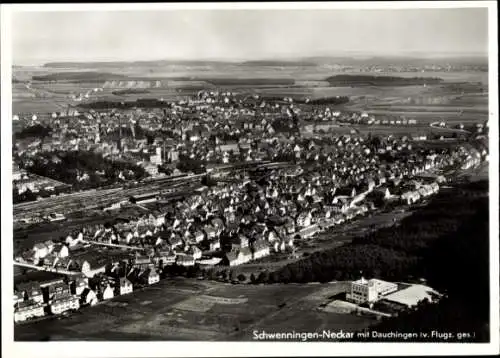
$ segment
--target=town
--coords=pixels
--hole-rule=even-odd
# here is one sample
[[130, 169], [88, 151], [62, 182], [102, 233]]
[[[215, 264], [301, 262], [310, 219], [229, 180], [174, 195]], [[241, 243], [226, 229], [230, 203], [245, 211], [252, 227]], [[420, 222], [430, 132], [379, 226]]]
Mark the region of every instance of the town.
[[[127, 294], [179, 274], [208, 279], [210, 270], [240, 266], [253, 262], [265, 262], [275, 256], [290, 258], [302, 256], [304, 242], [361, 217], [367, 217], [384, 208], [407, 208], [424, 203], [452, 179], [456, 172], [478, 167], [488, 161], [488, 148], [479, 141], [487, 135], [488, 123], [460, 128], [461, 135], [431, 140], [420, 135], [374, 134], [347, 127], [351, 123], [373, 126], [387, 120], [365, 112], [352, 113], [335, 110], [339, 96], [321, 101], [295, 101], [291, 98], [267, 98], [224, 91], [200, 91], [193, 97], [171, 102], [154, 100], [130, 104], [122, 103], [112, 109], [75, 109], [47, 114], [21, 114], [15, 116], [13, 124], [20, 127], [13, 150], [13, 175], [15, 224], [21, 228], [44, 223], [66, 223], [76, 211], [92, 210], [105, 219], [75, 227], [47, 240], [16, 250], [14, 263], [21, 273], [15, 277], [14, 298], [15, 322], [60, 314]], [[395, 285], [367, 284], [368, 291], [359, 290], [368, 280], [354, 281], [349, 300], [359, 303], [372, 300], [372, 286], [382, 287], [381, 295], [395, 291]], [[217, 278], [235, 283], [250, 281], [245, 275], [230, 278], [225, 272]], [[401, 118], [390, 122], [398, 126], [416, 126], [416, 121]], [[76, 198], [80, 198], [77, 206], [67, 205]]]

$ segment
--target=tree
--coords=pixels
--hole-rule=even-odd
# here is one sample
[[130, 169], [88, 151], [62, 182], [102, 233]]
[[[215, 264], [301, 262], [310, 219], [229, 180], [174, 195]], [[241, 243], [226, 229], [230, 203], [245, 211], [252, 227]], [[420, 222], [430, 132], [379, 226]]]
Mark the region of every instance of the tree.
[[257, 283], [256, 282], [256, 278], [253, 272], [250, 276], [250, 282], [253, 284]]
[[237, 278], [240, 282], [242, 282], [246, 280], [246, 276], [243, 274], [239, 274]]

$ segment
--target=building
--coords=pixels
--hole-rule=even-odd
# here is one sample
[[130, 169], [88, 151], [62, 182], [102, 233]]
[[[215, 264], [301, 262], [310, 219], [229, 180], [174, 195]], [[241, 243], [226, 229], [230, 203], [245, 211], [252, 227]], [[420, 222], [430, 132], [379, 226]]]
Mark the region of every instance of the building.
[[31, 318], [40, 317], [45, 316], [44, 307], [42, 304], [28, 301], [20, 302], [15, 309], [14, 314], [14, 322], [20, 322], [25, 321]]
[[270, 248], [268, 244], [263, 240], [257, 240], [253, 245], [253, 260], [258, 259], [262, 257], [268, 256], [270, 253]]
[[35, 259], [39, 259], [43, 258], [49, 254], [49, 248], [43, 243], [38, 243], [34, 245], [33, 250], [34, 253], [33, 258]]
[[156, 283], [159, 282], [160, 278], [158, 273], [154, 270], [150, 269], [146, 269], [140, 276], [140, 280], [141, 280], [143, 284], [151, 285]]
[[430, 302], [434, 302], [442, 296], [440, 294], [428, 286], [418, 284], [416, 285], [412, 285], [396, 292], [391, 293], [384, 297], [384, 300], [393, 303], [395, 303], [405, 308], [410, 308], [414, 307], [418, 305], [420, 301], [424, 300], [428, 300]]
[[99, 295], [100, 296], [102, 300], [106, 300], [110, 299], [114, 297], [114, 293], [113, 289], [109, 283], [104, 286], [100, 286]]
[[52, 314], [60, 314], [66, 311], [71, 310], [76, 310], [80, 308], [80, 304], [79, 299], [77, 296], [68, 295], [70, 296], [67, 296], [56, 299], [50, 303], [50, 310]]
[[97, 304], [98, 300], [96, 293], [94, 291], [87, 287], [88, 288], [85, 288], [81, 295], [81, 304], [84, 305], [88, 305], [92, 306], [96, 304]]
[[193, 256], [189, 255], [179, 254], [176, 258], [176, 264], [180, 266], [194, 266], [195, 264], [195, 260]]
[[86, 277], [90, 278], [99, 273], [104, 273], [106, 270], [106, 266], [109, 262], [108, 258], [103, 255], [99, 252], [87, 251], [85, 254], [78, 257], [73, 260], [71, 267], [76, 266]]
[[85, 275], [81, 274], [80, 275], [76, 275], [71, 279], [70, 279], [69, 283], [72, 295], [73, 294], [75, 294], [80, 297], [83, 292], [88, 286], [88, 279]]
[[46, 302], [50, 304], [54, 301], [71, 296], [71, 292], [70, 285], [64, 282], [60, 282], [62, 283], [57, 283], [49, 286], [45, 288], [46, 292]]
[[24, 302], [24, 298], [22, 294], [18, 292], [15, 291], [14, 294], [14, 307], [16, 307], [19, 303]]
[[150, 162], [146, 162], [148, 163], [143, 164], [143, 168], [144, 168], [146, 172], [152, 176], [154, 176], [158, 175], [159, 171], [158, 170], [158, 165], [156, 165]]
[[179, 159], [179, 152], [176, 150], [171, 150], [168, 154], [166, 158], [172, 162], [177, 162]]
[[121, 277], [117, 282], [115, 286], [115, 289], [116, 295], [121, 295], [128, 294], [132, 292], [133, 292], [133, 285], [127, 278], [123, 277]]
[[222, 261], [223, 264], [230, 266], [235, 266], [243, 264], [249, 262], [252, 258], [252, 253], [249, 247], [245, 247], [240, 250], [233, 250], [227, 253], [226, 254]]
[[42, 291], [39, 283], [37, 282], [32, 281], [30, 282], [22, 283], [17, 286], [17, 289], [20, 295], [27, 301], [31, 301], [36, 303], [40, 303], [40, 304], [44, 302], [44, 299]]
[[398, 290], [397, 284], [384, 281], [376, 279], [365, 280], [363, 277], [359, 280], [351, 282], [351, 288], [347, 295], [347, 300], [351, 301], [357, 304], [368, 303], [372, 303], [377, 301], [383, 296]]

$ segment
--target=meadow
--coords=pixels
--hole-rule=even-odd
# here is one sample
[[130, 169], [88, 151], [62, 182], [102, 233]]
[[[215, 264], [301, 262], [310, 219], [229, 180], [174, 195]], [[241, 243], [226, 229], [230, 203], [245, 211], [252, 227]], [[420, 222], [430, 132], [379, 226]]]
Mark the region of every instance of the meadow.
[[57, 320], [48, 320], [15, 326], [15, 340], [22, 340], [97, 340], [132, 340], [136, 339], [159, 340], [196, 340], [251, 341], [253, 330], [277, 331], [285, 327], [293, 327], [297, 331], [321, 331], [322, 329], [356, 331], [365, 328], [374, 322], [374, 318], [343, 314], [327, 313], [317, 308], [332, 295], [344, 291], [347, 287], [345, 283], [274, 285], [235, 285], [206, 281], [184, 279], [162, 280], [157, 284], [127, 295], [120, 296], [93, 307], [84, 308], [68, 317]]

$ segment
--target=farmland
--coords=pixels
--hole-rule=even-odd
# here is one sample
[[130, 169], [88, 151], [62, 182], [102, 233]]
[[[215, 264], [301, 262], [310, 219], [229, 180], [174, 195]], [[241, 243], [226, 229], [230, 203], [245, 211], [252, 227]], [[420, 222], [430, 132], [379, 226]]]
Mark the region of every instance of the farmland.
[[[402, 79], [403, 86], [360, 86], [355, 83], [336, 83], [333, 88], [326, 79], [338, 76], [346, 76], [346, 72], [338, 72], [325, 65], [313, 65], [307, 62], [276, 63], [272, 61], [258, 61], [246, 63], [198, 62], [181, 62], [162, 61], [153, 63], [141, 62], [127, 64], [107, 63], [83, 64], [51, 64], [40, 68], [14, 68], [14, 76], [17, 83], [13, 83], [13, 113], [48, 113], [66, 108], [68, 103], [77, 105], [91, 101], [106, 100], [118, 102], [146, 98], [173, 100], [191, 95], [201, 89], [222, 88], [237, 92], [255, 93], [267, 97], [291, 97], [295, 99], [349, 96], [351, 100], [345, 109], [373, 111], [378, 114], [397, 114], [429, 116], [430, 123], [440, 116], [452, 119], [459, 110], [467, 111], [462, 116], [470, 115], [474, 117], [464, 119], [472, 121], [483, 119], [487, 114], [487, 91], [482, 93], [488, 82], [487, 72], [432, 72], [428, 73], [398, 72], [397, 77]], [[416, 77], [429, 77], [443, 79], [438, 84], [414, 85], [410, 80]], [[100, 92], [92, 93], [81, 101], [73, 101], [69, 96], [87, 93], [95, 87], [102, 88]], [[393, 74], [350, 71], [348, 75], [362, 76], [394, 76]], [[58, 82], [34, 81], [30, 90], [23, 82], [35, 79], [59, 79], [66, 79]], [[139, 93], [133, 89], [147, 89], [147, 93]], [[433, 106], [446, 107], [448, 113], [444, 113], [444, 108], [433, 108]], [[119, 91], [124, 89], [132, 91]]]
[[348, 286], [344, 283], [332, 283], [319, 285], [233, 285], [213, 282], [177, 279], [161, 281], [157, 284], [131, 294], [118, 297], [94, 307], [86, 308], [71, 316], [60, 320], [48, 320], [15, 326], [15, 340], [71, 340], [77, 338], [81, 340], [132, 340], [136, 339], [161, 340], [220, 340], [243, 341], [252, 340], [252, 330], [277, 331], [286, 322], [287, 327], [295, 327], [295, 331], [320, 331], [324, 329], [351, 331], [361, 330], [374, 322], [374, 318], [323, 312], [318, 307], [333, 295], [344, 291]]

